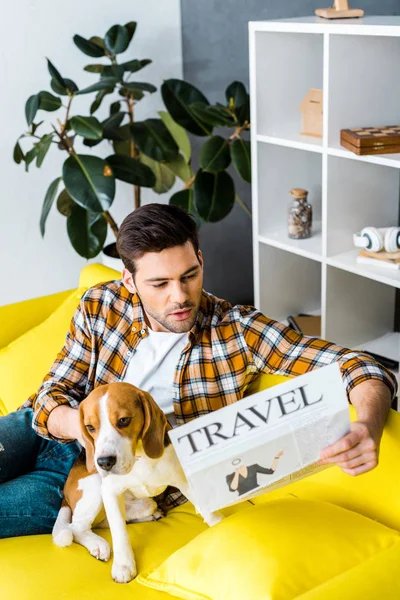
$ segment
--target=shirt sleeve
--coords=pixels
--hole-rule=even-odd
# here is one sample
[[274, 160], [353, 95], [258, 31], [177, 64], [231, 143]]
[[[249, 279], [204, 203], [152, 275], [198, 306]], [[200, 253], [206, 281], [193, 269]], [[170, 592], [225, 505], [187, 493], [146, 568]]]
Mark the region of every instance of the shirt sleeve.
[[242, 321], [245, 340], [258, 372], [279, 374], [287, 376], [297, 376], [337, 361], [348, 393], [357, 385], [369, 379], [381, 380], [389, 388], [392, 395], [392, 399], [396, 396], [398, 384], [394, 374], [368, 355], [361, 352], [348, 349], [322, 339], [303, 335], [277, 321], [268, 318], [254, 308]]
[[91, 335], [85, 311], [83, 296], [79, 305], [75, 311], [66, 338], [65, 344], [57, 356], [49, 372], [45, 377], [37, 392], [29, 398], [33, 408], [33, 420], [32, 425], [37, 434], [47, 439], [52, 439], [65, 443], [73, 440], [56, 438], [49, 433], [47, 426], [48, 419], [52, 410], [61, 405], [67, 405], [76, 409], [85, 396], [85, 392], [91, 358]]
[[256, 469], [256, 472], [262, 474], [274, 474], [275, 471], [273, 469], [269, 468], [265, 468], [257, 464], [255, 465]]

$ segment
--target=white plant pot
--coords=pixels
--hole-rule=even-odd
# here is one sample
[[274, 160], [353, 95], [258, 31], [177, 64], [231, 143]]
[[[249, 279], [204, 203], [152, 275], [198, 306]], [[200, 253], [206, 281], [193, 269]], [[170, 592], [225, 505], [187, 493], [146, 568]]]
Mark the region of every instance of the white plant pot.
[[120, 258], [115, 258], [109, 255], [108, 252], [109, 248], [114, 245], [115, 247], [115, 244], [110, 244], [106, 246], [105, 246], [102, 252], [101, 253], [102, 260], [102, 264], [121, 273], [124, 268], [124, 264]]

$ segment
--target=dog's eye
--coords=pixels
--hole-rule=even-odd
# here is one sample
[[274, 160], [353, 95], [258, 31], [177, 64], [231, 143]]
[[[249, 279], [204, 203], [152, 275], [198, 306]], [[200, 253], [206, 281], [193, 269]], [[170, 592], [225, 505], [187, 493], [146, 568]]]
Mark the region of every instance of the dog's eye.
[[95, 430], [95, 428], [91, 425], [86, 425], [86, 430], [91, 433], [93, 433]]
[[123, 428], [129, 426], [131, 419], [130, 417], [122, 417], [124, 418], [120, 418], [117, 423], [118, 428]]

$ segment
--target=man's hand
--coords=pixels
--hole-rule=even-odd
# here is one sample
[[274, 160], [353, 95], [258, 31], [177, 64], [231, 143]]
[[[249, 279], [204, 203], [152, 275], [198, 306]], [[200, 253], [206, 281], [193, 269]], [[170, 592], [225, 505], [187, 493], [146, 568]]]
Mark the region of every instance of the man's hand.
[[79, 414], [79, 410], [71, 408], [70, 406], [64, 405], [60, 405], [51, 411], [48, 419], [47, 426], [49, 431], [54, 437], [66, 440], [78, 440], [84, 448], [85, 447], [84, 440], [81, 430]]
[[326, 448], [321, 452], [319, 464], [336, 464], [347, 474], [355, 476], [366, 472], [376, 467], [378, 463], [379, 447], [385, 422], [390, 408], [391, 400], [390, 389], [383, 383], [376, 380], [368, 380], [354, 387], [349, 396], [351, 402], [355, 407], [359, 420], [351, 424], [351, 431], [337, 442]]
[[343, 472], [353, 476], [361, 474], [370, 470], [376, 467], [378, 463], [378, 453], [379, 441], [374, 440], [367, 424], [359, 421], [351, 424], [351, 432], [321, 452], [321, 459], [318, 463], [322, 465], [332, 463], [342, 468]]

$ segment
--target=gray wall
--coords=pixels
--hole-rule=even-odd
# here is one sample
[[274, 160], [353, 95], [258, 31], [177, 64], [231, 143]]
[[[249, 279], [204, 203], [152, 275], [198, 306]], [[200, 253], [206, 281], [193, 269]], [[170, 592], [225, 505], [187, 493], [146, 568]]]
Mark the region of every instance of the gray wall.
[[[232, 80], [241, 80], [248, 86], [248, 21], [298, 17], [312, 15], [316, 7], [329, 7], [333, 2], [329, 0], [181, 0], [183, 41], [183, 64], [184, 78], [201, 89], [211, 102], [224, 101], [224, 89]], [[229, 216], [220, 223], [204, 225], [200, 233], [200, 240], [206, 264], [204, 288], [211, 292], [234, 303], [253, 304], [252, 241], [251, 220], [237, 204]], [[366, 15], [400, 15], [400, 0], [351, 0], [350, 6], [365, 9]], [[251, 207], [251, 187], [235, 179], [240, 197]]]

